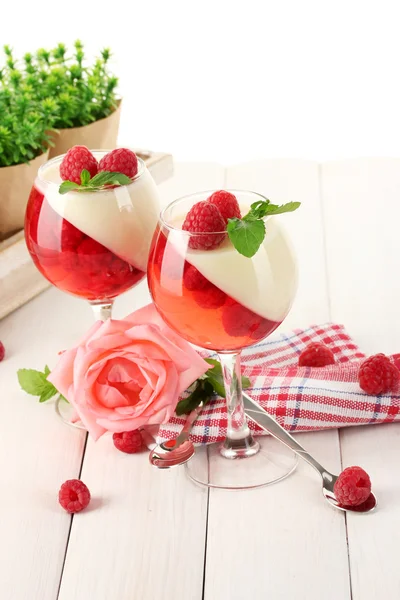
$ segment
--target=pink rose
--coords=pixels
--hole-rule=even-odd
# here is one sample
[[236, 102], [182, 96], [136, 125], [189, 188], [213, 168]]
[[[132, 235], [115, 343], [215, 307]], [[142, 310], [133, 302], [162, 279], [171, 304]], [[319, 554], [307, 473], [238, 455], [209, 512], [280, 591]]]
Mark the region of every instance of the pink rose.
[[93, 438], [97, 439], [107, 431], [118, 432], [133, 430], [143, 426], [166, 423], [173, 414], [180, 394], [198, 378], [206, 372], [209, 366], [193, 348], [165, 325], [153, 305], [148, 305], [122, 320], [97, 321], [75, 348], [65, 351], [48, 378], [75, 408], [77, 414]]

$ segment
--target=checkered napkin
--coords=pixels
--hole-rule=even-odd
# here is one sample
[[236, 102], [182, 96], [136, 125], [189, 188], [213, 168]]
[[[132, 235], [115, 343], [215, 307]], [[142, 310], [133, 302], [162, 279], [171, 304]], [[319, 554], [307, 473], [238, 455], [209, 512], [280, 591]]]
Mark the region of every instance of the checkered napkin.
[[[400, 394], [372, 396], [365, 394], [358, 385], [357, 377], [360, 360], [366, 358], [346, 332], [342, 325], [330, 323], [301, 330], [296, 330], [286, 335], [282, 334], [242, 351], [242, 372], [251, 379], [251, 387], [246, 392], [274, 417], [288, 431], [308, 431], [364, 424], [373, 424], [400, 420]], [[227, 423], [225, 399], [217, 398], [203, 409], [192, 430], [191, 438], [194, 443], [203, 444], [224, 440], [226, 433]], [[298, 356], [309, 342], [323, 342], [334, 352], [336, 364], [320, 368], [298, 367]], [[176, 438], [185, 422], [185, 418], [173, 416], [168, 423], [159, 427], [157, 443]], [[266, 434], [252, 420], [248, 424], [255, 434]]]

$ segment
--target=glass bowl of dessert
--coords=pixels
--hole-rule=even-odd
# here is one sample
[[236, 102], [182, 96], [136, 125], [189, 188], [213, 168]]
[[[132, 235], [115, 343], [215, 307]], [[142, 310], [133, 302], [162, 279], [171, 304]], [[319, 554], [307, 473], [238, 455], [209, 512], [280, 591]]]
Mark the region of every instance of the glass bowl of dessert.
[[113, 300], [122, 293], [132, 288], [145, 277], [150, 244], [159, 213], [159, 197], [157, 187], [143, 161], [128, 149], [90, 151], [84, 147], [74, 147], [65, 155], [55, 157], [40, 168], [31, 191], [27, 207], [25, 222], [25, 238], [29, 252], [38, 270], [57, 288], [86, 300], [93, 306], [95, 317], [104, 319], [110, 316]]
[[259, 343], [272, 333], [284, 320], [291, 308], [297, 290], [297, 269], [295, 255], [280, 222], [282, 213], [295, 210], [300, 203], [291, 203], [281, 206], [274, 205], [262, 195], [253, 192], [236, 190], [220, 190], [216, 192], [201, 192], [174, 201], [162, 211], [154, 237], [149, 257], [148, 274], [149, 288], [156, 307], [167, 324], [189, 342], [201, 348], [216, 352], [223, 369], [227, 408], [227, 433], [224, 443], [198, 447], [194, 456], [186, 467], [189, 475], [195, 482], [211, 487], [234, 489], [244, 489], [268, 485], [284, 478], [294, 470], [296, 463], [295, 455], [270, 436], [261, 444], [253, 438], [244, 413], [241, 384], [240, 355], [242, 349]]

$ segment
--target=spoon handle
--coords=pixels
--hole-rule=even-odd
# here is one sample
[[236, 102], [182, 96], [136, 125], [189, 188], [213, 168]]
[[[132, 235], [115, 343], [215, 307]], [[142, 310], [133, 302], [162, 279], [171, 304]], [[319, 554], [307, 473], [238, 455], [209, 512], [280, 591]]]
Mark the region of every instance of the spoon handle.
[[181, 431], [179, 435], [176, 439], [175, 448], [189, 438], [190, 432], [195, 421], [201, 412], [204, 403], [200, 403], [200, 405], [190, 412]]
[[311, 456], [288, 432], [255, 401], [250, 398], [247, 394], [243, 393], [243, 399], [245, 414], [262, 428], [289, 448], [318, 471], [322, 477], [327, 473], [326, 469]]

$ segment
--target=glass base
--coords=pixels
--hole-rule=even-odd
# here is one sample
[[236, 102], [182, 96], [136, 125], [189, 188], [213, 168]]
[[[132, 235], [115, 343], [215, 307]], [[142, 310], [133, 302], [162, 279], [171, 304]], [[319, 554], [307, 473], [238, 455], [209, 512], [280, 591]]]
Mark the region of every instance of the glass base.
[[284, 479], [295, 471], [298, 460], [296, 455], [282, 444], [270, 436], [257, 437], [261, 449], [255, 454], [234, 459], [223, 456], [223, 443], [216, 443], [205, 446], [196, 447], [195, 455], [185, 466], [187, 475], [193, 482], [207, 487], [231, 490], [241, 490], [252, 489], [274, 484]]
[[73, 416], [74, 412], [73, 407], [67, 402], [59, 397], [55, 400], [55, 409], [57, 414], [64, 423], [68, 426], [87, 431], [85, 427], [81, 421], [73, 422], [72, 421]]

